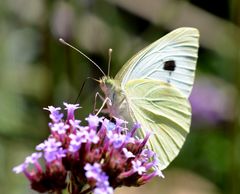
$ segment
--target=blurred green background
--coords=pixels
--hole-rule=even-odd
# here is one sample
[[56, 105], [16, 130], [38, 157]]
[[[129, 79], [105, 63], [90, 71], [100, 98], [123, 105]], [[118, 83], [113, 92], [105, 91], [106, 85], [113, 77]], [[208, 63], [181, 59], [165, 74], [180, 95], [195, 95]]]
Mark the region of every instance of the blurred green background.
[[[124, 63], [137, 51], [177, 27], [190, 26], [198, 28], [201, 36], [196, 80], [190, 100], [192, 104], [193, 116], [191, 131], [183, 148], [176, 160], [164, 171], [166, 179], [156, 179], [150, 183], [138, 188], [125, 188], [117, 190], [116, 193], [207, 194], [240, 194], [240, 154], [239, 111], [240, 65], [239, 61], [240, 41], [240, 6], [238, 0], [190, 0], [64, 0], [9, 0], [0, 2], [0, 152], [0, 194], [25, 194], [36, 193], [29, 189], [28, 183], [23, 175], [16, 175], [12, 172], [12, 168], [24, 161], [25, 157], [34, 151], [35, 146], [48, 136], [48, 114], [41, 109], [49, 105], [62, 106], [63, 101], [74, 103], [83, 82], [87, 77], [100, 78], [101, 74], [91, 63], [73, 50], [59, 43], [58, 39], [62, 37], [85, 53], [101, 67], [107, 73], [108, 49], [112, 47], [111, 75], [114, 76]], [[98, 84], [93, 81], [87, 81], [79, 100], [82, 107], [78, 114], [82, 119], [92, 111], [95, 92], [99, 91]]]

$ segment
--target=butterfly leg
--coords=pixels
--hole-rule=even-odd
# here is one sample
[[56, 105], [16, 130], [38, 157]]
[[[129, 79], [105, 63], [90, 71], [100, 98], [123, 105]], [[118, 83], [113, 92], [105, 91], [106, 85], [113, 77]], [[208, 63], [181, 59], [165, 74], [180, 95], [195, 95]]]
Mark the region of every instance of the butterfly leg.
[[106, 104], [109, 103], [110, 107], [112, 103], [110, 99], [111, 98], [106, 97], [108, 98], [105, 98], [105, 99], [102, 104], [102, 105], [96, 114], [97, 115], [101, 112]]
[[104, 102], [105, 98], [102, 96], [101, 96], [99, 92], [96, 92], [94, 102], [93, 113], [95, 113], [96, 109], [97, 111], [96, 106], [97, 98], [99, 97], [102, 102]]

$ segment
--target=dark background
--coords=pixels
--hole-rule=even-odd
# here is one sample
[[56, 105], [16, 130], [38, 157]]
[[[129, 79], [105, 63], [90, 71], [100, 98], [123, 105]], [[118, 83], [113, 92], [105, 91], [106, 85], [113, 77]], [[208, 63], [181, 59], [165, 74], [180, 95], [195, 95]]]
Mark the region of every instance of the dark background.
[[[35, 193], [29, 189], [28, 183], [23, 175], [17, 175], [12, 172], [12, 168], [24, 161], [25, 157], [32, 153], [36, 145], [48, 136], [48, 113], [41, 109], [49, 105], [62, 106], [63, 101], [74, 103], [83, 82], [87, 77], [100, 78], [102, 73], [88, 61], [75, 51], [59, 43], [58, 38], [62, 37], [85, 53], [101, 67], [107, 73], [108, 49], [112, 48], [111, 74], [112, 78], [125, 62], [140, 49], [177, 27], [190, 26], [198, 28], [201, 34], [199, 57], [194, 88], [190, 99], [193, 111], [193, 118], [191, 131], [181, 152], [174, 162], [164, 171], [166, 179], [156, 179], [143, 187], [135, 189], [124, 188], [115, 193], [207, 194], [240, 194], [240, 144], [239, 121], [239, 98], [238, 93], [240, 86], [239, 54], [240, 48], [240, 11], [238, 1], [218, 0], [147, 0], [61, 0], [9, 0], [0, 2], [0, 152], [0, 193], [17, 194]], [[79, 99], [82, 108], [78, 114], [82, 119], [92, 111], [95, 92], [99, 91], [98, 83], [88, 80]]]

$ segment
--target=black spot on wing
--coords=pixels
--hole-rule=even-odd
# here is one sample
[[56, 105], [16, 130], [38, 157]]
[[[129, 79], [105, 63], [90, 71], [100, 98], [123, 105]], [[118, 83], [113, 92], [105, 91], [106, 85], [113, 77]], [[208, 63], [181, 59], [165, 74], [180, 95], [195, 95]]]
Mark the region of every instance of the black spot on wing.
[[163, 69], [169, 71], [174, 71], [176, 66], [176, 65], [174, 60], [168, 60], [170, 61], [165, 61], [164, 64]]

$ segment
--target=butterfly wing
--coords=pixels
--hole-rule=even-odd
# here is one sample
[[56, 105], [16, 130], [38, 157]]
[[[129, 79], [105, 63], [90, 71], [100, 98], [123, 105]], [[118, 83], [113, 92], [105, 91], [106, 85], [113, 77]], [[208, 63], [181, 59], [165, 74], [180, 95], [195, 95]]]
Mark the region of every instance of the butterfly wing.
[[185, 97], [179, 90], [172, 86], [167, 83], [157, 80], [139, 79], [128, 81], [125, 87], [125, 93], [127, 102], [130, 110], [130, 114], [134, 122], [137, 122], [141, 124], [141, 129], [138, 134], [141, 138], [145, 137], [147, 132], [151, 132], [152, 134], [149, 139], [148, 144], [149, 148], [153, 150], [157, 153], [159, 160], [159, 169], [161, 170], [167, 167], [172, 160], [177, 156], [182, 146], [189, 131], [191, 119], [191, 109], [190, 105], [188, 101]]
[[123, 88], [129, 80], [137, 79], [141, 78], [146, 79], [152, 79], [161, 80], [170, 84], [180, 89], [184, 96], [188, 97], [191, 93], [192, 87], [194, 81], [196, 64], [197, 59], [197, 55], [199, 44], [199, 33], [197, 29], [184, 27], [185, 28], [179, 28], [171, 32], [148, 46], [140, 51], [129, 60], [122, 68], [118, 73], [115, 78], [121, 82], [121, 87]]

